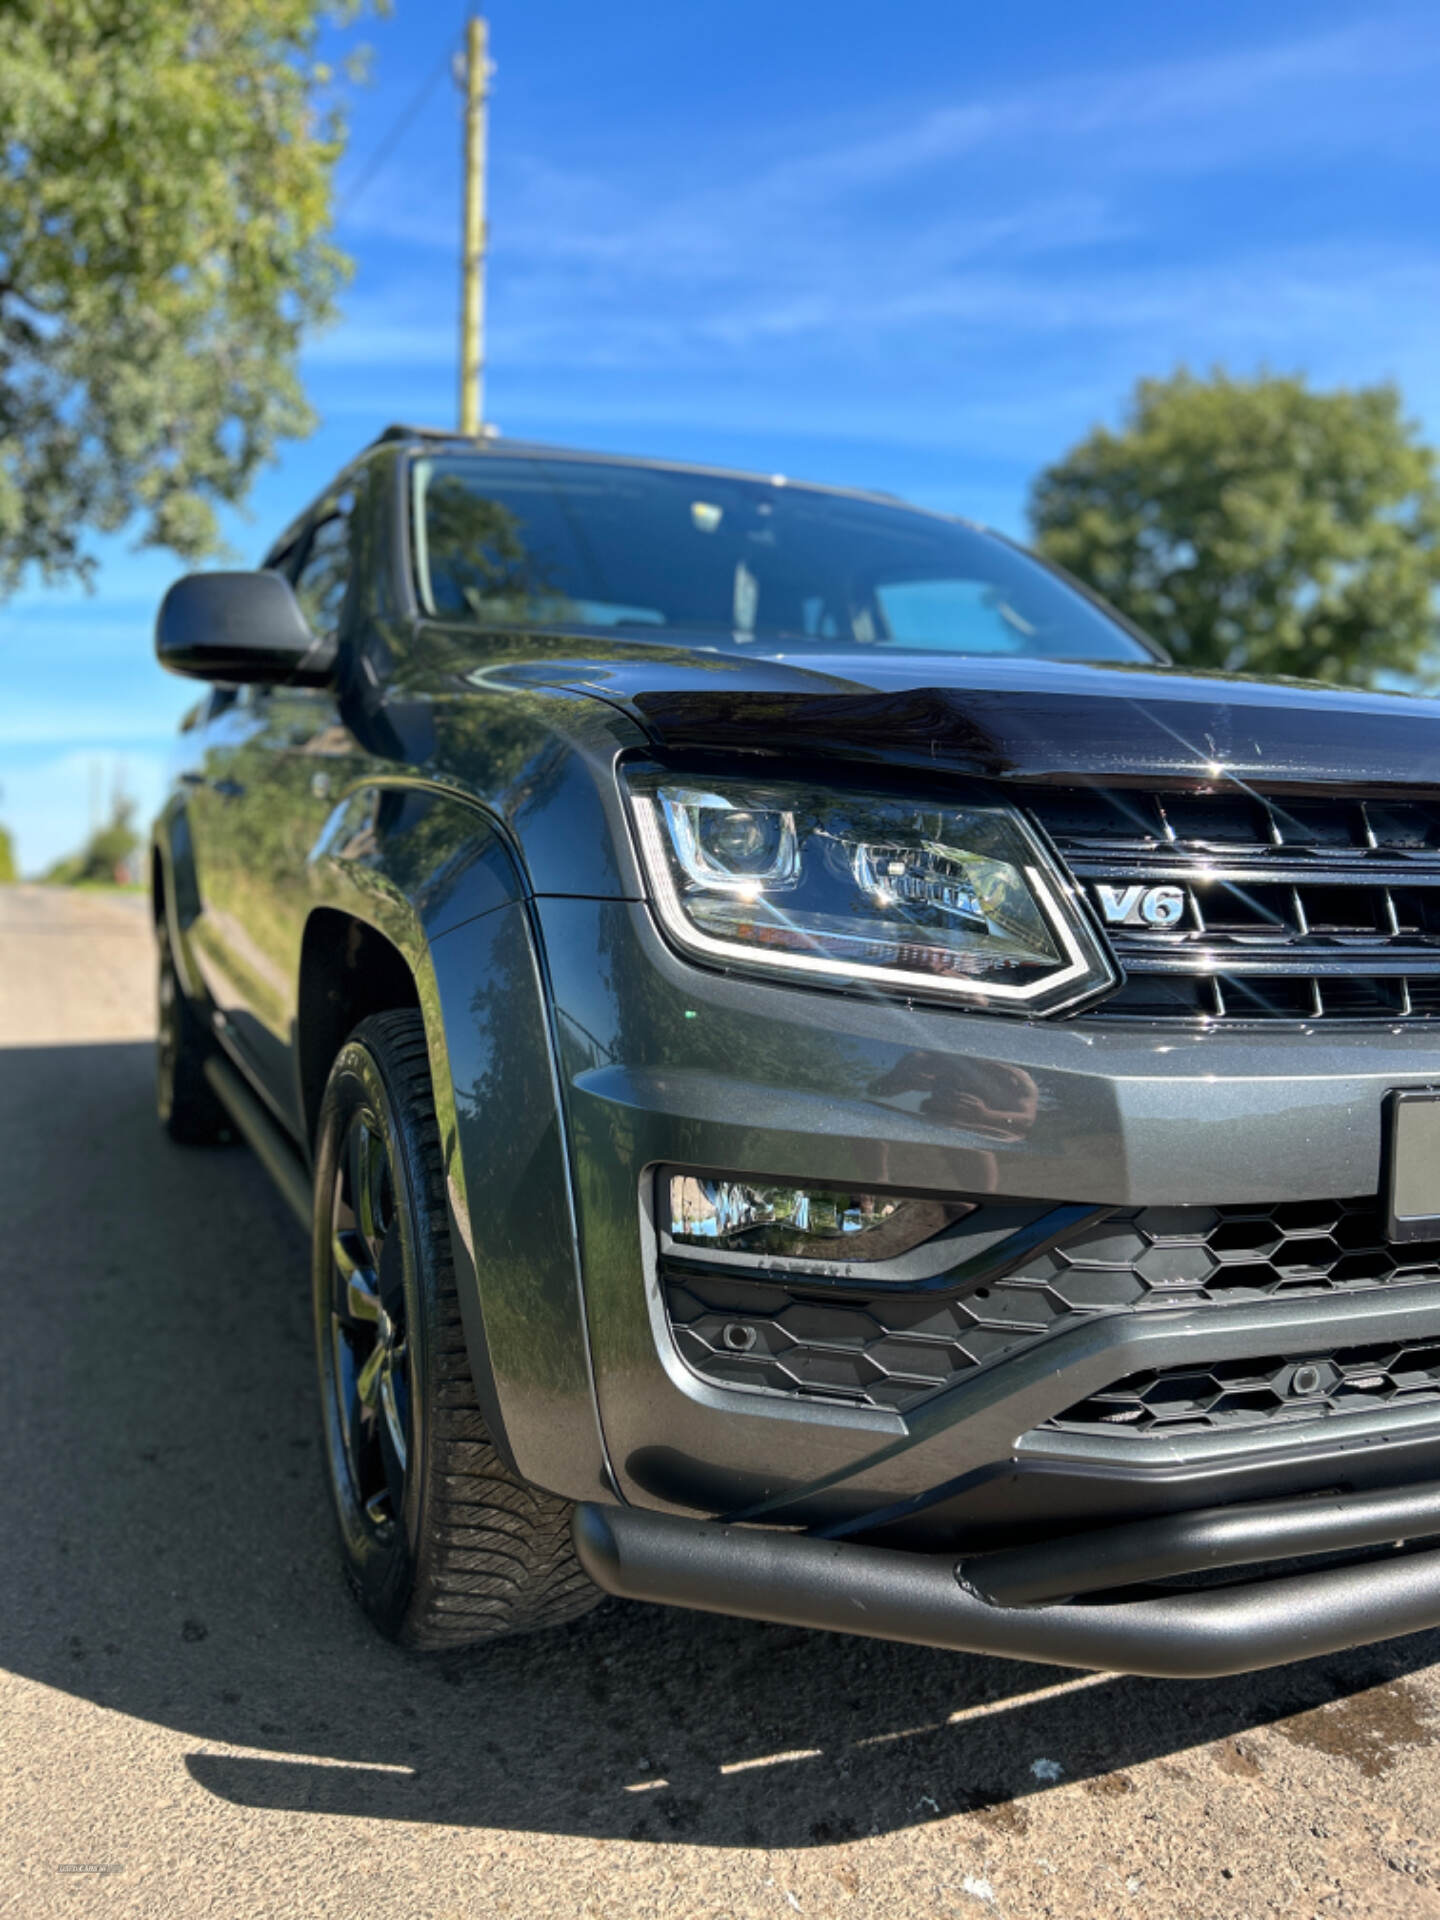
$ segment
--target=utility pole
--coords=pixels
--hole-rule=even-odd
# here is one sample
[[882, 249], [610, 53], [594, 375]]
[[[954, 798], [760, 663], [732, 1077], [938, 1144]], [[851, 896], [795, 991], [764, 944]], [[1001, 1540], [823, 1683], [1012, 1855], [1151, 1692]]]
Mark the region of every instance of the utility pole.
[[466, 62], [465, 173], [459, 417], [461, 434], [479, 436], [483, 423], [484, 343], [484, 280], [487, 237], [485, 211], [488, 72], [488, 37], [485, 19], [475, 15], [468, 21]]

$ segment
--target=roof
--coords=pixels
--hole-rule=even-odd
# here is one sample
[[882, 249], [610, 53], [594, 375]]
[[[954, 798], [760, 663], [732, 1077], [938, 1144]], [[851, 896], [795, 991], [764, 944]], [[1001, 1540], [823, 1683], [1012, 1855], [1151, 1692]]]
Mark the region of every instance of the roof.
[[395, 442], [437, 440], [449, 441], [478, 448], [499, 438], [499, 428], [486, 423], [478, 436], [467, 435], [457, 429], [440, 428], [406, 423], [391, 423], [382, 430], [369, 445], [375, 446]]
[[777, 485], [796, 485], [810, 491], [909, 507], [924, 513], [891, 492], [805, 480], [793, 480], [787, 475], [721, 467], [707, 463], [622, 454], [538, 442], [503, 439], [498, 428], [487, 425], [479, 436], [466, 435], [458, 430], [396, 423], [387, 426], [369, 445], [405, 444], [451, 448], [456, 451], [495, 457], [543, 457], [607, 465], [628, 466]]

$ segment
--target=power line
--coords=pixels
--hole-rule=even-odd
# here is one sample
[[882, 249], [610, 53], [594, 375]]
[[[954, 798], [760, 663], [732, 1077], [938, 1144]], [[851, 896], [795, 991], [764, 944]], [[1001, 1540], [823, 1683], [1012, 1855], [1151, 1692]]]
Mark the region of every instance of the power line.
[[453, 41], [445, 46], [438, 61], [425, 78], [413, 97], [385, 134], [358, 177], [351, 185], [337, 205], [335, 215], [337, 221], [347, 212], [385, 165], [425, 103], [437, 80], [451, 66], [455, 51]]

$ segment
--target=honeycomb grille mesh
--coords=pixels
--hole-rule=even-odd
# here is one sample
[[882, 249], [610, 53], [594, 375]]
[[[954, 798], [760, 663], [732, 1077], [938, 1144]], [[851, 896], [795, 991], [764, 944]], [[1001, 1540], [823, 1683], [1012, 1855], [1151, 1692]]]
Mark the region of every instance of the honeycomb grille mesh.
[[1434, 1278], [1440, 1266], [1440, 1242], [1390, 1246], [1378, 1202], [1370, 1200], [1287, 1202], [1268, 1207], [1243, 1206], [1156, 1208], [1119, 1212], [1078, 1235], [1053, 1256], [1069, 1274], [1086, 1276], [1084, 1281], [1067, 1280], [1064, 1290], [1076, 1304], [1152, 1307], [1198, 1302], [1241, 1304], [1247, 1299], [1380, 1286], [1399, 1279]]
[[1287, 1202], [1271, 1207], [1187, 1207], [1118, 1211], [990, 1285], [965, 1295], [887, 1293], [839, 1294], [784, 1274], [741, 1278], [734, 1271], [669, 1257], [661, 1271], [674, 1344], [695, 1372], [715, 1384], [903, 1412], [975, 1368], [1012, 1356], [1054, 1329], [1096, 1313], [1251, 1303], [1268, 1297], [1347, 1291], [1440, 1277], [1440, 1244], [1388, 1245], [1376, 1201]]
[[1326, 1353], [1261, 1357], [1142, 1372], [1127, 1377], [1043, 1424], [1050, 1430], [1117, 1432], [1138, 1437], [1165, 1436], [1306, 1421], [1440, 1399], [1440, 1345], [1397, 1346], [1392, 1344], [1341, 1349]]
[[965, 1298], [907, 1295], [827, 1296], [821, 1288], [734, 1277], [733, 1273], [668, 1265], [665, 1274], [667, 1307], [677, 1348], [695, 1371], [713, 1383], [862, 1406], [904, 1410], [981, 1364], [1021, 1349], [1073, 1315], [1075, 1308], [1040, 1275], [1012, 1276]]

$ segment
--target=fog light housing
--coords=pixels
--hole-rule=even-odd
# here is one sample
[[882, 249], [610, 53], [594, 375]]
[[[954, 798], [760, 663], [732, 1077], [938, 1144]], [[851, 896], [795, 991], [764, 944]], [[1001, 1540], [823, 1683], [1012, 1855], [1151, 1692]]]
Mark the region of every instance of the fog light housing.
[[811, 1187], [670, 1170], [661, 1180], [669, 1237], [674, 1246], [728, 1253], [845, 1263], [892, 1260], [914, 1249], [976, 1209], [972, 1203], [883, 1193], [848, 1187]]

